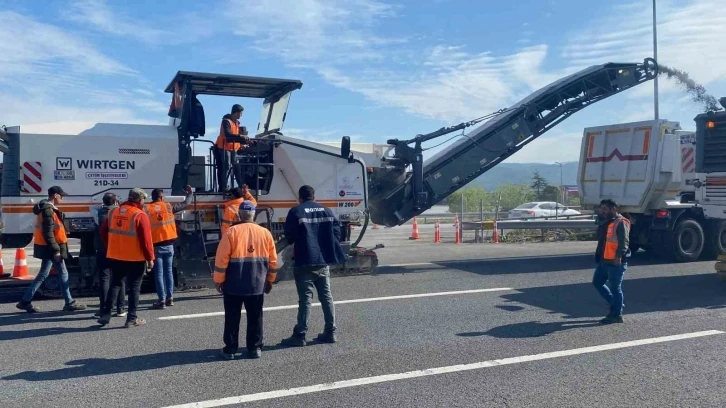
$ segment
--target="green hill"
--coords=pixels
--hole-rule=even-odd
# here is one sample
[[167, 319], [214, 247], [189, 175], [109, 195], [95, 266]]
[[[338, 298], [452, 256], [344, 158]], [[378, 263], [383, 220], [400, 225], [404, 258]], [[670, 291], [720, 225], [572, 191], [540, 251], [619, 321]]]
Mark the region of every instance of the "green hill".
[[[556, 164], [530, 163], [500, 163], [472, 182], [466, 187], [480, 186], [490, 191], [495, 190], [498, 186], [509, 183], [516, 184], [530, 184], [535, 170], [539, 171], [540, 175], [551, 185], [560, 185], [560, 166]], [[562, 164], [562, 185], [576, 185], [578, 162], [568, 162]]]

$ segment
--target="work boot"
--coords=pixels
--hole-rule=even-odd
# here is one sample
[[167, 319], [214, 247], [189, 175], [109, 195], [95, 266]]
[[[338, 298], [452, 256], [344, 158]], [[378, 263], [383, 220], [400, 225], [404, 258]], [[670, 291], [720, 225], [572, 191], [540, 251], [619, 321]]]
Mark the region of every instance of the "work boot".
[[31, 304], [33, 303], [24, 301], [21, 300], [20, 302], [16, 304], [16, 308], [23, 310], [29, 313], [36, 313], [40, 312], [40, 309], [39, 309]]
[[140, 326], [145, 324], [146, 322], [145, 320], [140, 318], [136, 318], [134, 321], [127, 320], [124, 326], [124, 328], [127, 328]]
[[221, 358], [225, 359], [226, 360], [233, 360], [234, 358], [234, 354], [230, 353], [226, 353], [223, 348], [220, 353]]
[[261, 357], [261, 349], [257, 348], [253, 349], [248, 351], [248, 358], [253, 359], [257, 359]]
[[607, 316], [601, 320], [600, 323], [603, 324], [623, 323], [624, 322], [622, 316]]
[[306, 342], [305, 335], [301, 335], [294, 333], [291, 337], [282, 340], [281, 343], [282, 344], [286, 346], [295, 347], [301, 347], [306, 345]]
[[316, 339], [317, 341], [325, 343], [334, 343], [337, 341], [336, 337], [335, 332], [331, 331], [326, 331], [324, 332], [319, 334]]
[[100, 318], [99, 318], [97, 322], [102, 326], [103, 326], [107, 325], [110, 321], [111, 320], [111, 316], [109, 312], [109, 314], [103, 314], [103, 312]]
[[100, 310], [95, 313], [94, 312], [93, 318], [97, 318], [97, 319], [101, 317], [102, 313], [101, 310]]
[[86, 309], [86, 305], [76, 301], [77, 300], [73, 300], [70, 304], [68, 304], [63, 307], [63, 311], [79, 311], [84, 310]]
[[165, 301], [161, 300], [158, 301], [152, 304], [151, 308], [154, 309], [162, 310], [166, 308], [166, 304]]
[[165, 303], [167, 307], [175, 306], [174, 305], [173, 298], [168, 298]]

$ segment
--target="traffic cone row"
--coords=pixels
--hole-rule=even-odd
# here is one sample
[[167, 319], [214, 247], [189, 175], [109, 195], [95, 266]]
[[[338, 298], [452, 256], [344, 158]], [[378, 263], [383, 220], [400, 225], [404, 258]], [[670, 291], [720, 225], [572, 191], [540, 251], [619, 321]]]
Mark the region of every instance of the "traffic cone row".
[[31, 280], [35, 278], [35, 276], [29, 274], [25, 250], [24, 248], [19, 248], [16, 250], [15, 263], [12, 278], [19, 280]]
[[417, 240], [420, 238], [417, 221], [416, 217], [414, 217], [413, 220], [413, 225], [412, 234], [410, 238], [408, 239], [413, 240]]

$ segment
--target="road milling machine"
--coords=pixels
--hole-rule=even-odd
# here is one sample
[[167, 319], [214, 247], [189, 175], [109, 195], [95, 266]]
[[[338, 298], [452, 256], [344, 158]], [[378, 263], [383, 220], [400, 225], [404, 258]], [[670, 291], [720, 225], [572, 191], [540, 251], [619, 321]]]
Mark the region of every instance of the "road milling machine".
[[[163, 188], [169, 201], [181, 201], [185, 185], [194, 187], [193, 203], [176, 217], [179, 236], [175, 250], [175, 278], [181, 289], [212, 287], [211, 272], [220, 233], [221, 208], [229, 196], [217, 190], [212, 140], [205, 139], [205, 112], [199, 96], [221, 96], [262, 99], [262, 113], [250, 145], [239, 151], [233, 159], [242, 176], [233, 186], [246, 184], [259, 202], [255, 222], [268, 228], [275, 238], [284, 264], [280, 279], [290, 279], [290, 248], [285, 242], [283, 228], [287, 211], [298, 203], [297, 189], [305, 184], [315, 187], [316, 200], [332, 209], [340, 221], [349, 260], [331, 269], [333, 275], [374, 273], [378, 262], [376, 252], [382, 245], [366, 249], [359, 244], [371, 224], [399, 226], [436, 204], [581, 109], [654, 78], [658, 69], [655, 60], [647, 59], [641, 63], [610, 63], [590, 67], [551, 83], [510, 107], [477, 119], [404, 140], [393, 139], [369, 149], [351, 149], [350, 137], [343, 137], [339, 147], [285, 136], [282, 130], [292, 93], [302, 88], [302, 81], [179, 71], [164, 91], [172, 95], [169, 125], [140, 125], [99, 123], [75, 135], [22, 133], [20, 127], [6, 127], [0, 134], [0, 150], [4, 153], [1, 197], [3, 230], [2, 241], [4, 248], [24, 247], [31, 242], [35, 218], [31, 210], [51, 185], [59, 185], [69, 194], [59, 208], [67, 214], [64, 222], [71, 237], [80, 239], [80, 254], [69, 262], [73, 292], [97, 294], [93, 236], [95, 211], [107, 191], [125, 197], [130, 188]], [[459, 131], [463, 136], [424, 163], [425, 142]], [[59, 282], [51, 276], [40, 290], [44, 295], [59, 296]], [[482, 124], [466, 135], [463, 129]]]

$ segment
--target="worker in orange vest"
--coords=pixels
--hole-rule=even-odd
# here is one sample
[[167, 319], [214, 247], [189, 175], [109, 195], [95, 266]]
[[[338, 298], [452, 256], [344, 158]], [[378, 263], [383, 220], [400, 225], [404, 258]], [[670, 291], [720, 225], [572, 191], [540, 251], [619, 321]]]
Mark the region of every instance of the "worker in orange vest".
[[33, 296], [49, 275], [51, 268], [55, 267], [57, 273], [60, 278], [60, 286], [65, 302], [64, 311], [76, 311], [83, 310], [87, 307], [73, 299], [70, 293], [68, 272], [64, 260], [68, 258], [68, 241], [63, 220], [65, 215], [57, 208], [63, 197], [67, 195], [59, 185], [48, 188], [48, 198], [39, 201], [33, 208], [33, 212], [36, 216], [34, 233], [33, 237], [34, 247], [33, 256], [42, 260], [40, 271], [26, 291], [22, 299], [16, 306], [19, 309], [32, 313], [41, 311], [32, 304]]
[[155, 285], [158, 297], [158, 301], [151, 305], [151, 309], [163, 309], [167, 306], [173, 306], [173, 292], [174, 284], [172, 263], [174, 255], [174, 242], [178, 236], [174, 214], [181, 212], [191, 204], [192, 198], [192, 186], [185, 186], [186, 197], [185, 202], [173, 204], [164, 201], [164, 189], [154, 189], [151, 194], [152, 202], [145, 206], [145, 212], [149, 217], [155, 256], [155, 261], [153, 270], [155, 279]]
[[98, 323], [104, 326], [110, 322], [113, 299], [117, 297], [121, 287], [121, 280], [126, 278], [129, 287], [128, 308], [128, 313], [125, 327], [128, 328], [145, 324], [145, 320], [138, 317], [136, 312], [138, 305], [142, 280], [146, 271], [153, 268], [155, 258], [149, 218], [144, 211], [144, 200], [148, 197], [144, 189], [136, 188], [129, 191], [128, 198], [121, 206], [112, 210], [108, 217], [108, 222], [103, 224], [99, 233], [107, 249], [107, 257], [110, 263], [112, 274], [112, 286]]
[[627, 260], [631, 253], [629, 245], [630, 221], [618, 213], [617, 205], [613, 200], [605, 199], [600, 202], [600, 221], [597, 234], [598, 244], [596, 251], [596, 260], [598, 264], [593, 277], [593, 284], [601, 295], [610, 305], [610, 310], [607, 316], [600, 321], [603, 324], [622, 323], [623, 299], [622, 282], [627, 266]]
[[227, 190], [227, 175], [230, 164], [233, 166], [235, 177], [240, 185], [242, 183], [241, 179], [241, 175], [236, 165], [235, 167], [236, 152], [243, 148], [243, 143], [232, 141], [228, 141], [227, 138], [234, 137], [243, 139], [245, 144], [249, 144], [250, 140], [244, 127], [241, 132], [239, 119], [241, 118], [244, 109], [239, 103], [232, 106], [231, 113], [224, 115], [220, 128], [220, 133], [216, 140], [215, 148], [215, 152], [217, 164], [217, 178], [220, 192]]
[[221, 228], [222, 236], [226, 233], [227, 229], [232, 226], [235, 222], [239, 221], [239, 206], [245, 201], [251, 201], [256, 207], [257, 202], [250, 192], [247, 185], [243, 185], [240, 189], [240, 187], [235, 188], [231, 191], [233, 198], [225, 203], [224, 206], [221, 223]]
[[239, 330], [242, 306], [244, 305], [247, 318], [246, 345], [249, 358], [260, 358], [263, 344], [263, 323], [262, 319], [264, 295], [269, 293], [276, 278], [277, 256], [274, 240], [269, 230], [254, 223], [255, 205], [252, 201], [244, 201], [239, 206], [238, 220], [223, 234], [216, 252], [213, 278], [218, 292], [223, 293], [225, 317], [223, 340], [225, 345], [221, 352], [222, 358], [233, 359], [242, 356], [238, 353], [239, 343]]

